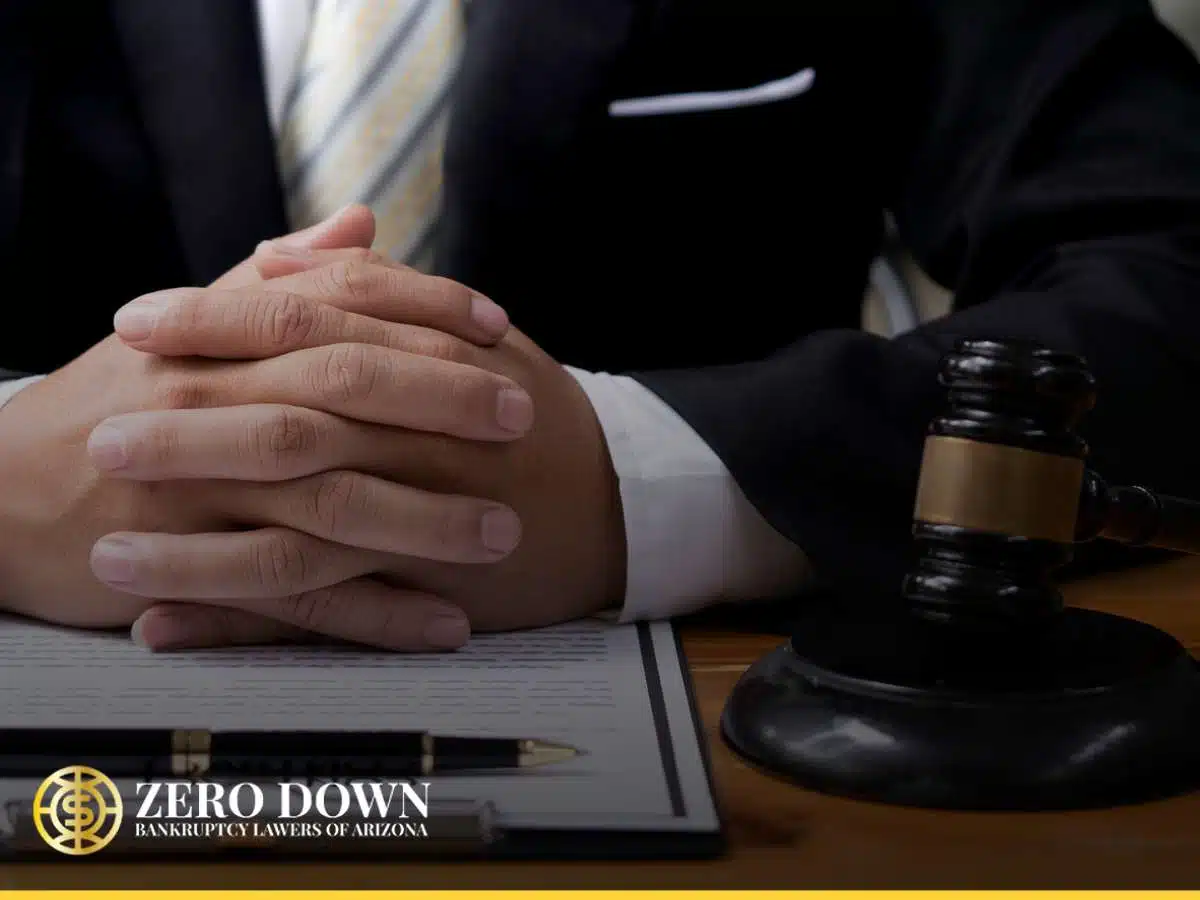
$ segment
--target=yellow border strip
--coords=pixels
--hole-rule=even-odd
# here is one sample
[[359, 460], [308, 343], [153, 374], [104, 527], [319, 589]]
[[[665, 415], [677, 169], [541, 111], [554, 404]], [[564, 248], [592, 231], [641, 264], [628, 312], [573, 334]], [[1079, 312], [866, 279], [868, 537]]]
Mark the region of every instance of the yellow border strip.
[[[896, 898], [944, 898], [948, 900], [995, 900], [999, 897], [1012, 896], [1068, 900], [1116, 897], [1200, 899], [1200, 891], [891, 891], [704, 891], [682, 890], [646, 891], [552, 891], [530, 890], [480, 891], [459, 890], [432, 891], [426, 889], [410, 891], [170, 891], [154, 892], [155, 900], [184, 900], [204, 898], [302, 898], [306, 900], [381, 900], [385, 898], [432, 896], [440, 900], [476, 900], [481, 897], [500, 896], [575, 898], [582, 900], [643, 897], [659, 900], [693, 900], [698, 897], [738, 898], [742, 897], [801, 898], [808, 900], [852, 900], [884, 896]], [[4, 892], [3, 899], [52, 900], [56, 898], [74, 898], [82, 894], [91, 897], [129, 897], [126, 891], [36, 891], [19, 890]], [[397, 866], [397, 874], [402, 873], [403, 866]]]

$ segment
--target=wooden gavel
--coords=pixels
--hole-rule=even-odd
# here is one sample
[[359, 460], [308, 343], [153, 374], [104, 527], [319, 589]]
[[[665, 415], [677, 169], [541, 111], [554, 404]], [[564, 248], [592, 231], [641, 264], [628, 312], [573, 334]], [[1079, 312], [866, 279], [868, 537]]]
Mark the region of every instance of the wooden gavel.
[[1093, 378], [1081, 358], [1014, 341], [966, 340], [944, 359], [939, 377], [950, 403], [928, 430], [916, 497], [913, 532], [918, 558], [891, 603], [863, 604], [853, 595], [833, 594], [831, 604], [798, 603], [792, 638], [750, 666], [737, 683], [722, 717], [722, 735], [739, 754], [762, 769], [809, 788], [880, 802], [943, 808], [1036, 809], [1093, 807], [1140, 801], [1195, 789], [1200, 782], [1200, 667], [1177, 639], [1141, 621], [1065, 605], [1053, 577], [1080, 542], [1098, 539], [1200, 553], [1200, 505], [1138, 487], [1111, 487], [1084, 465], [1089, 450], [1074, 428], [1096, 399]]
[[902, 592], [917, 613], [933, 620], [980, 625], [1027, 621], [1061, 609], [1061, 596], [1050, 580], [1051, 571], [1070, 560], [1072, 544], [1103, 538], [1130, 545], [1200, 554], [1200, 504], [1135, 486], [1110, 486], [1084, 463], [1089, 449], [1074, 431], [1079, 419], [1096, 402], [1094, 381], [1081, 358], [1014, 342], [966, 340], [944, 359], [939, 379], [948, 392], [948, 411], [932, 422], [926, 439], [914, 513], [914, 534], [921, 556], [916, 568], [905, 580]]

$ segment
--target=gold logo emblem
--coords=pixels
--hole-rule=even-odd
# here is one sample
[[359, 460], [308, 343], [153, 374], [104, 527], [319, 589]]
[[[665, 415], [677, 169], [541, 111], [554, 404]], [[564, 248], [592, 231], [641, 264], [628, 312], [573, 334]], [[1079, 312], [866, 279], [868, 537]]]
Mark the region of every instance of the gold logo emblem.
[[38, 833], [49, 846], [65, 855], [80, 856], [95, 853], [108, 845], [117, 834], [122, 820], [123, 806], [119, 791], [113, 782], [98, 770], [84, 766], [69, 766], [56, 771], [42, 782], [35, 795], [33, 805], [34, 822]]

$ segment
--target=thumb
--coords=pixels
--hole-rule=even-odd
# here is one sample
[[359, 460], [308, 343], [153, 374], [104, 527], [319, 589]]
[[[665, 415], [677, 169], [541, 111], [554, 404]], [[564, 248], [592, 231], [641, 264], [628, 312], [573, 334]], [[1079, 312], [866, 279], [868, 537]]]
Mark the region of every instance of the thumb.
[[220, 289], [236, 289], [260, 282], [267, 278], [304, 270], [306, 266], [303, 258], [297, 257], [285, 265], [283, 271], [261, 272], [256, 257], [265, 249], [277, 247], [294, 252], [327, 249], [340, 249], [356, 247], [369, 248], [374, 240], [375, 226], [374, 215], [368, 207], [356, 203], [343, 208], [319, 223], [270, 241], [262, 242], [254, 254], [214, 281], [211, 286]]

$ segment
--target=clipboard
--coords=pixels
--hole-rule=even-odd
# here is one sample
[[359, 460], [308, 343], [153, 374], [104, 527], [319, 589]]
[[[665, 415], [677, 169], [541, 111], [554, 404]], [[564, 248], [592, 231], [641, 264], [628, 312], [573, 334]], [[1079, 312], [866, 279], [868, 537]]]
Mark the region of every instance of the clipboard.
[[[320, 860], [389, 859], [464, 860], [479, 859], [547, 860], [627, 860], [702, 859], [720, 856], [726, 849], [724, 821], [714, 797], [710, 756], [696, 702], [694, 687], [677, 630], [666, 622], [623, 627], [634, 632], [671, 813], [657, 822], [648, 819], [627, 827], [540, 825], [535, 821], [511, 821], [502, 803], [487, 799], [444, 801], [429, 812], [427, 838], [375, 836], [344, 840], [325, 836], [272, 835], [265, 828], [243, 835], [212, 835], [187, 839], [174, 835], [164, 839], [137, 837], [125, 828], [102, 851], [86, 856], [64, 857], [44, 840], [34, 824], [31, 794], [0, 801], [0, 859], [6, 862], [61, 860], [69, 864], [206, 858], [214, 862], [254, 859]], [[710, 805], [712, 814], [695, 817], [688, 804]], [[701, 773], [694, 772], [687, 754], [698, 753]], [[259, 820], [265, 825], [271, 821], [270, 813]], [[686, 697], [686, 709], [681, 708], [680, 696]], [[356, 825], [353, 816], [340, 820]]]

